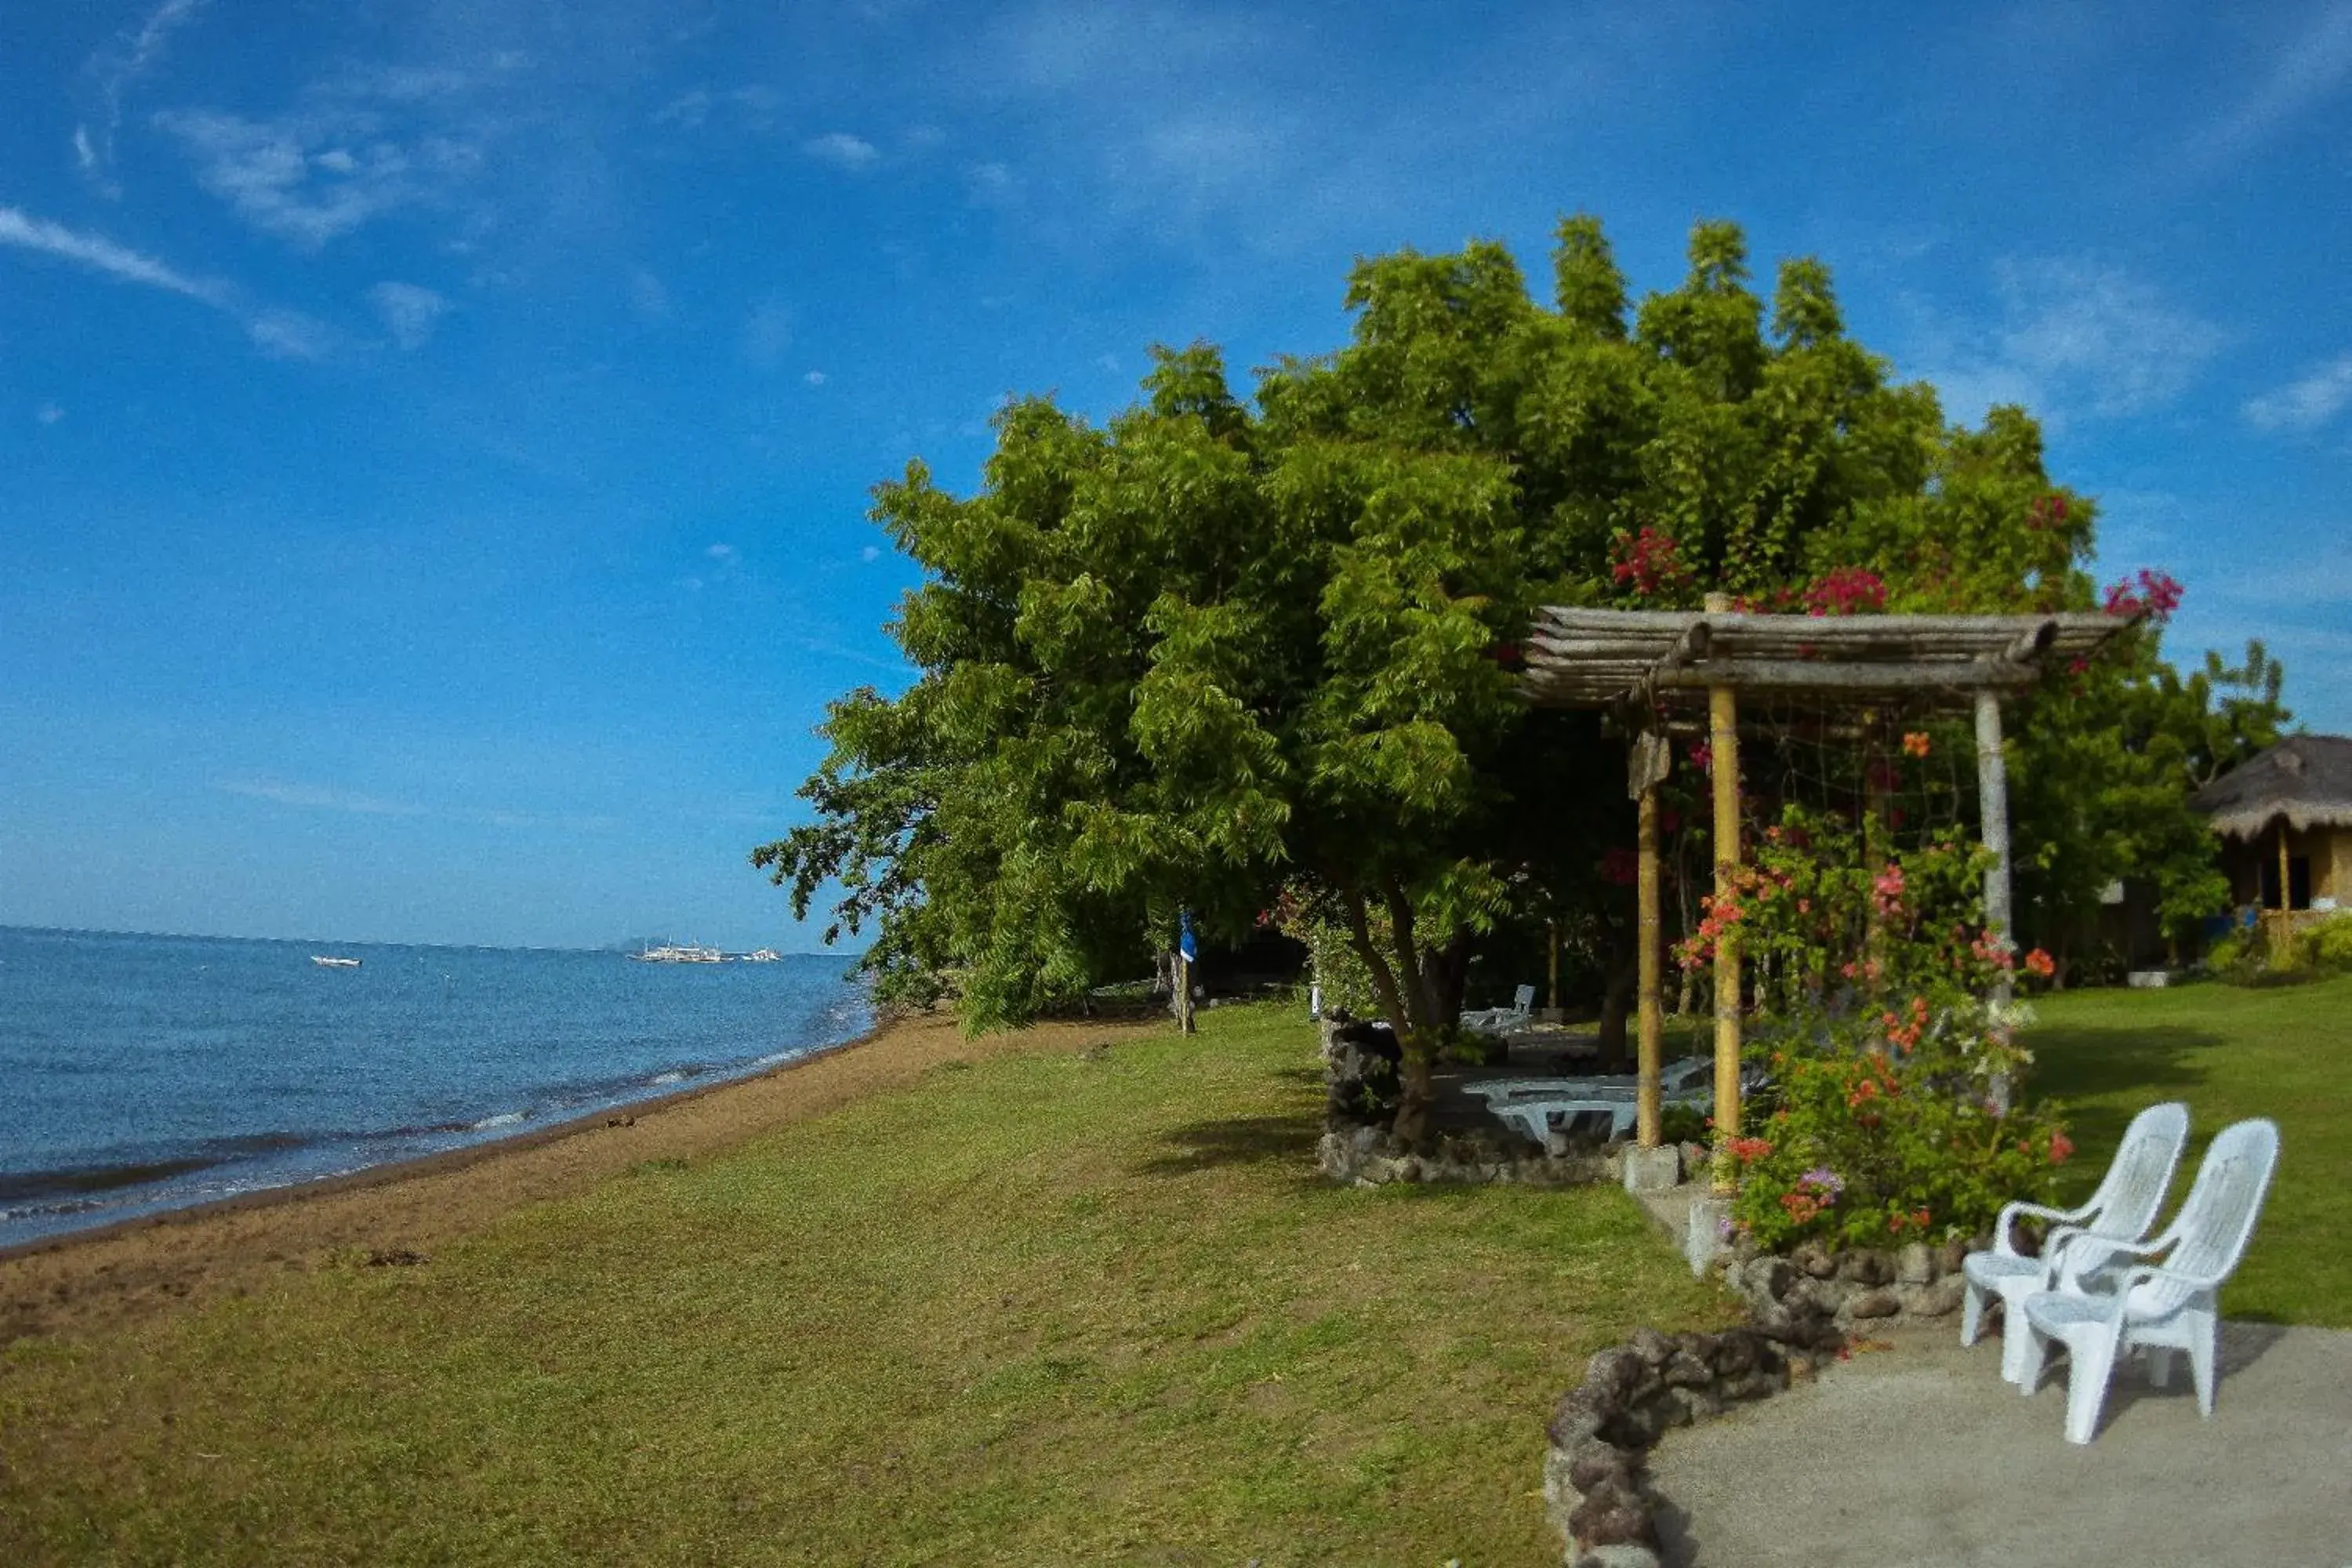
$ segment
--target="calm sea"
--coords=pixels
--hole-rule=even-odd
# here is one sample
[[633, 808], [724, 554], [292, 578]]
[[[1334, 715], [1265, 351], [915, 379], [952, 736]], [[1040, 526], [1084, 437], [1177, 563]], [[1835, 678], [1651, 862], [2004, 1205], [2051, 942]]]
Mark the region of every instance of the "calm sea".
[[[706, 1081], [745, 1074], [850, 1039], [867, 1027], [869, 1010], [837, 954], [710, 965], [635, 963], [620, 953], [289, 942], [0, 929], [0, 1247], [141, 1214], [321, 1177], [474, 1143]], [[361, 958], [355, 970], [314, 966], [313, 952]]]

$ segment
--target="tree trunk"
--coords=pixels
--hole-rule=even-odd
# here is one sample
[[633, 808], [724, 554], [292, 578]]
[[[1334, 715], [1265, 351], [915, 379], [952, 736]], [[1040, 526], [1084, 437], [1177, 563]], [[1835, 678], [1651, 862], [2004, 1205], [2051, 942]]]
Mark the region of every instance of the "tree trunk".
[[1342, 884], [1342, 902], [1351, 942], [1369, 971], [1376, 994], [1397, 1036], [1401, 1057], [1399, 1106], [1392, 1131], [1398, 1139], [1416, 1148], [1426, 1135], [1429, 1109], [1433, 1096], [1433, 1037], [1423, 1026], [1418, 956], [1410, 944], [1409, 910], [1407, 924], [1398, 932], [1399, 957], [1413, 983], [1402, 984], [1397, 970], [1371, 937], [1363, 891], [1352, 883]]
[[1598, 1026], [1599, 1061], [1602, 1071], [1613, 1073], [1624, 1071], [1629, 1057], [1627, 1025], [1638, 979], [1638, 954], [1622, 956], [1605, 981]]

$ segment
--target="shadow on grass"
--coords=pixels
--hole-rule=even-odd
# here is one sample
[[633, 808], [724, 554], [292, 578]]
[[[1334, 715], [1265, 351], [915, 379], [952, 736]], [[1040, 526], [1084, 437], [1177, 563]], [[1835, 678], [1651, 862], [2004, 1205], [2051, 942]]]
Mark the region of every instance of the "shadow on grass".
[[1172, 1130], [1166, 1137], [1173, 1150], [1138, 1165], [1139, 1174], [1178, 1175], [1222, 1166], [1280, 1163], [1304, 1173], [1312, 1173], [1323, 1122], [1319, 1111], [1276, 1116], [1244, 1117], [1192, 1123]]
[[[2134, 1115], [2156, 1101], [2187, 1097], [2210, 1075], [2203, 1055], [2227, 1043], [2223, 1036], [2191, 1026], [2108, 1027], [2061, 1026], [2035, 1031], [2029, 1038], [2036, 1058], [2031, 1080], [2032, 1096], [2058, 1100], [2064, 1106], [2067, 1126], [2083, 1156], [2061, 1179], [2061, 1202], [2077, 1202], [2095, 1185]], [[2090, 1097], [2114, 1097], [2110, 1103], [2093, 1103]]]

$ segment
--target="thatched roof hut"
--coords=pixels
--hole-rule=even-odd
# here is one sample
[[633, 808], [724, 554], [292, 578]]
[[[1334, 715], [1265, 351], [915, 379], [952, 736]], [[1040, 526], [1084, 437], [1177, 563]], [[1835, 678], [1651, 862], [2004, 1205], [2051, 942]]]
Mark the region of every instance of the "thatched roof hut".
[[2221, 867], [2231, 882], [2233, 901], [2275, 910], [2324, 912], [2352, 904], [2352, 737], [2301, 735], [2284, 740], [2199, 792], [2191, 801], [2225, 841]]
[[2207, 816], [2216, 833], [2241, 841], [2257, 839], [2282, 817], [2294, 833], [2306, 833], [2315, 828], [2352, 828], [2352, 737], [2298, 735], [2282, 741], [2199, 792], [2191, 803]]

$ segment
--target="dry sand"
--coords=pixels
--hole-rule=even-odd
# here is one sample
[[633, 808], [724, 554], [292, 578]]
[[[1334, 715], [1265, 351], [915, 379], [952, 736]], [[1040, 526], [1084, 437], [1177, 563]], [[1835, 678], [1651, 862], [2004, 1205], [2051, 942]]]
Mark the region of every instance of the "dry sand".
[[26, 1335], [78, 1335], [98, 1332], [219, 1297], [245, 1294], [271, 1276], [316, 1267], [339, 1253], [422, 1253], [488, 1225], [518, 1206], [576, 1194], [645, 1160], [703, 1156], [872, 1093], [905, 1086], [939, 1063], [1028, 1050], [1068, 1050], [1158, 1026], [1130, 1022], [1059, 1022], [977, 1039], [962, 1037], [951, 1018], [940, 1015], [894, 1021], [856, 1043], [748, 1079], [690, 1090], [477, 1147], [119, 1224], [0, 1252], [0, 1345]]

